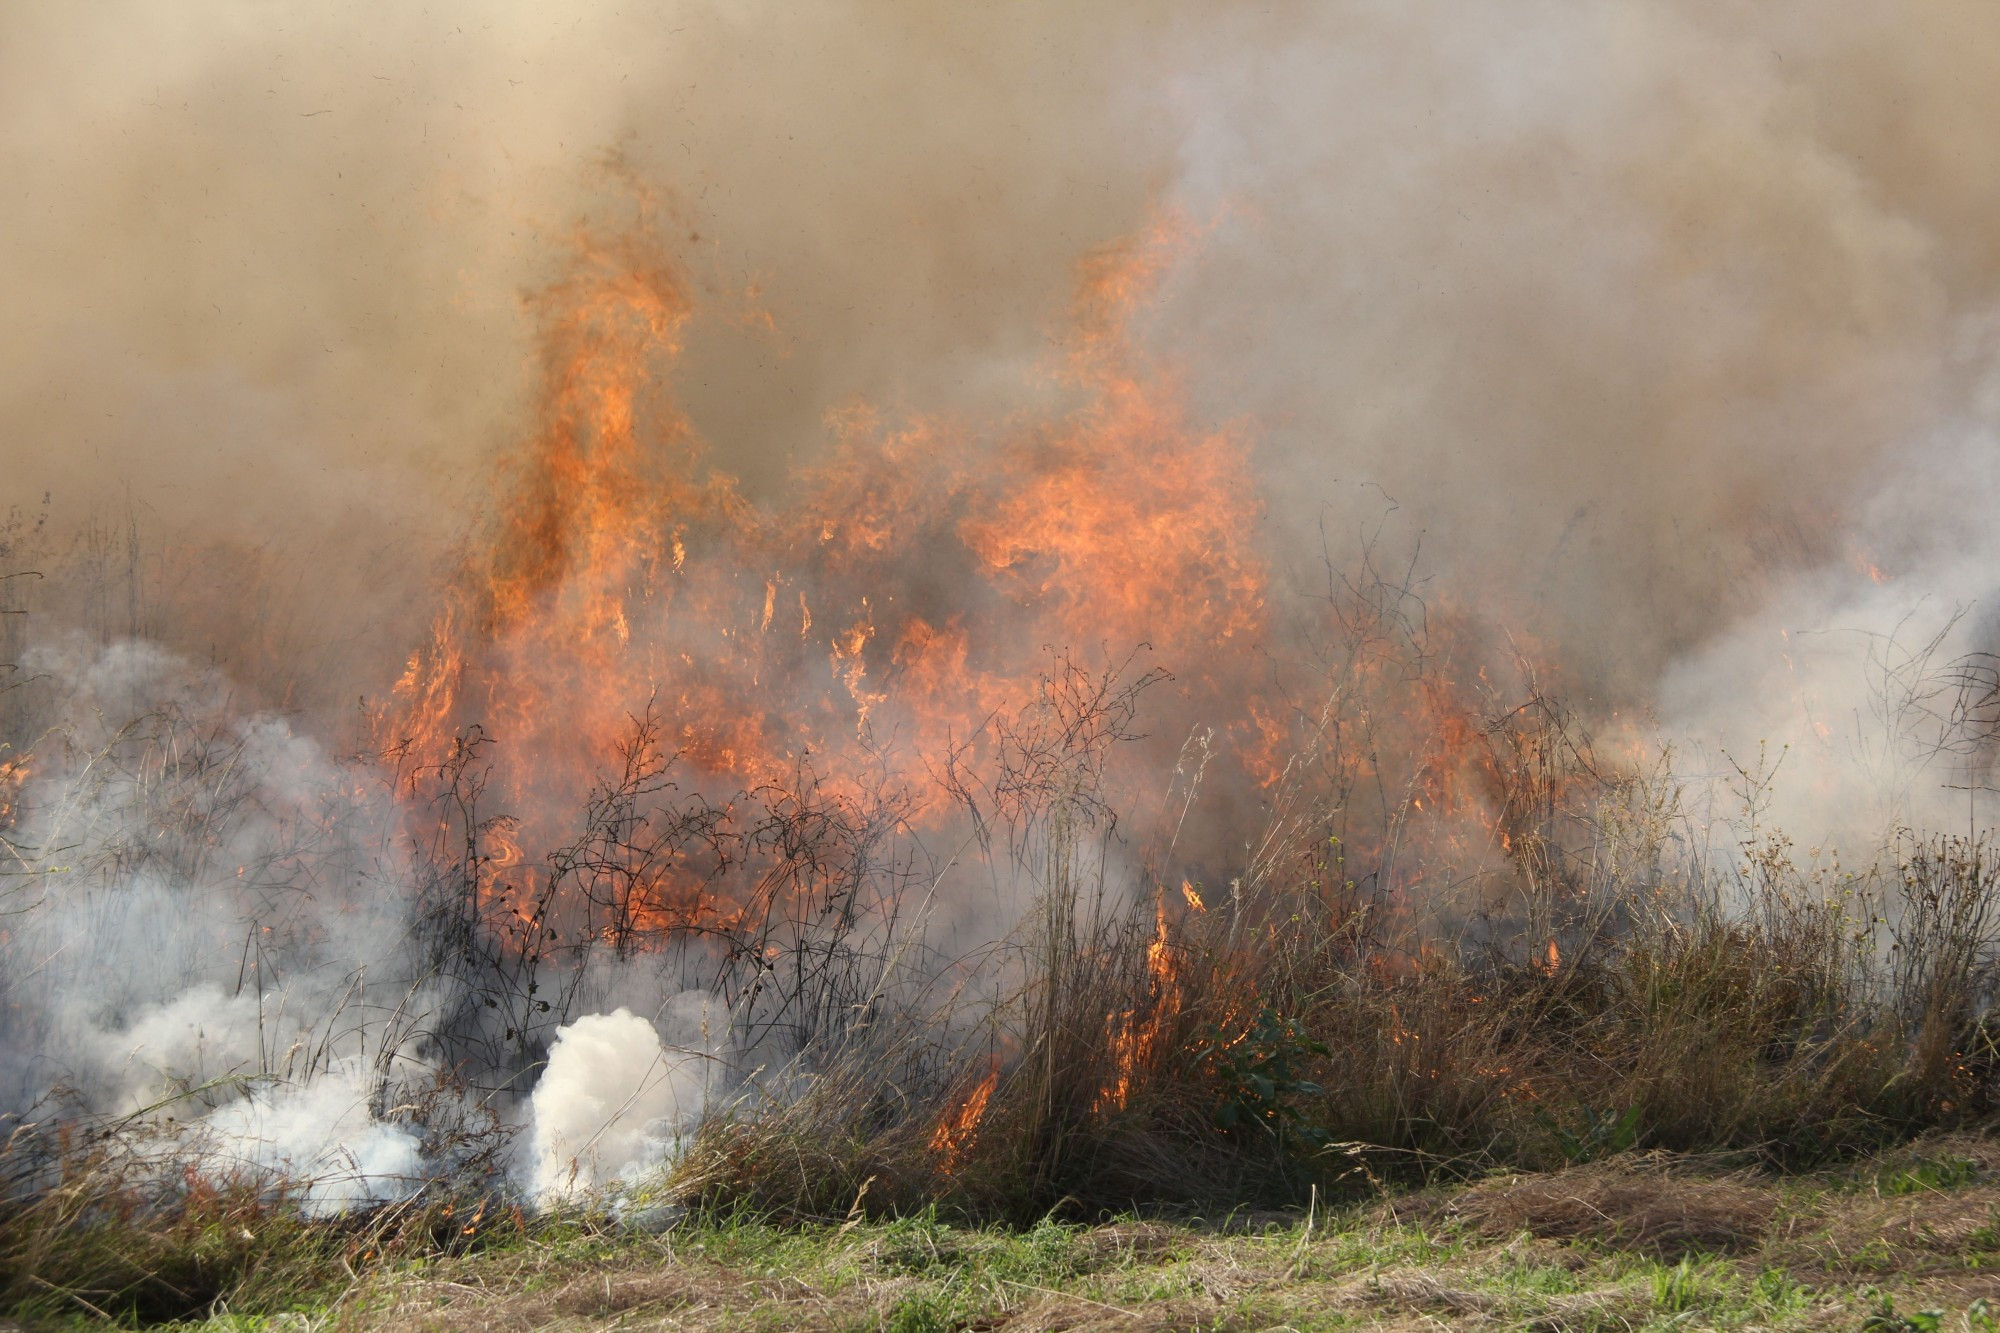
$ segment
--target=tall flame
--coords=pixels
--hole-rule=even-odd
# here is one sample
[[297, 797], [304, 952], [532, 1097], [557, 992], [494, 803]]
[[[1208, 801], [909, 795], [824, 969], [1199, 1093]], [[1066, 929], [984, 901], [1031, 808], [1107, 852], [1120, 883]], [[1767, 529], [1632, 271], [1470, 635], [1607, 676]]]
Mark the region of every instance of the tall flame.
[[[809, 767], [818, 790], [845, 801], [893, 789], [899, 819], [920, 835], [953, 818], [954, 794], [938, 756], [991, 755], [1000, 742], [994, 720], [1029, 704], [1055, 650], [1117, 664], [1144, 650], [1176, 683], [1148, 720], [1158, 740], [1119, 776], [1128, 797], [1168, 767], [1180, 736], [1210, 734], [1230, 799], [1274, 799], [1301, 736], [1323, 726], [1274, 680], [1270, 582], [1247, 432], [1199, 425], [1178, 375], [1144, 352], [1136, 330], [1193, 237], [1186, 221], [1171, 217], [1084, 260], [1066, 334], [1034, 397], [1059, 406], [986, 426], [935, 417], [889, 423], [865, 406], [833, 414], [829, 449], [774, 501], [754, 502], [712, 460], [673, 394], [672, 372], [695, 309], [688, 285], [644, 225], [622, 236], [581, 236], [569, 276], [540, 295], [540, 384], [534, 429], [505, 470], [490, 525], [464, 556], [425, 642], [408, 658], [382, 738], [420, 771], [446, 764], [472, 726], [491, 739], [486, 816], [475, 890], [480, 908], [529, 925], [546, 919], [550, 856], [642, 717], [682, 784], [723, 804]], [[1423, 617], [1436, 640], [1413, 661], [1366, 641], [1318, 685], [1359, 703], [1337, 747], [1319, 757], [1349, 789], [1373, 791], [1386, 821], [1378, 889], [1423, 879], [1395, 862], [1418, 844], [1456, 845], [1473, 859], [1517, 858], [1535, 812], [1508, 811], [1484, 678], [1471, 617], [1441, 603]], [[670, 859], [620, 891], [621, 931], [723, 926], [747, 910], [736, 888], [676, 880]], [[1164, 906], [1149, 957], [1161, 1006], [1152, 1017], [1110, 1020], [1121, 1070], [1104, 1101], [1119, 1106], [1175, 996]], [[1339, 884], [1342, 863], [1300, 872]], [[1138, 838], [1179, 846], [1165, 823]]]
[[1087, 260], [1053, 387], [1068, 410], [987, 430], [926, 418], [890, 430], [864, 409], [838, 415], [830, 457], [794, 478], [789, 502], [755, 506], [710, 460], [671, 392], [671, 371], [693, 308], [685, 282], [645, 235], [581, 238], [573, 273], [543, 295], [539, 426], [509, 467], [490, 530], [464, 560], [445, 607], [399, 681], [388, 736], [421, 765], [442, 763], [460, 730], [475, 723], [498, 741], [491, 791], [515, 822], [486, 870], [512, 902], [532, 890], [533, 863], [615, 754], [635, 715], [651, 710], [684, 771], [743, 788], [774, 779], [807, 758], [834, 792], [886, 778], [906, 788], [917, 821], [945, 804], [930, 760], [950, 745], [977, 744], [988, 717], [1023, 698], [1051, 647], [1129, 655], [1143, 644], [1181, 673], [1188, 698], [1221, 691], [1216, 648], [1251, 648], [1263, 636], [1266, 574], [1253, 540], [1259, 511], [1242, 432], [1197, 429], [1178, 382], [1137, 354], [1130, 328], [1185, 245], [1186, 226], [1170, 219]]
[[930, 1148], [942, 1158], [941, 1166], [948, 1173], [954, 1170], [976, 1140], [988, 1106], [998, 1084], [1000, 1070], [996, 1065], [966, 1095], [961, 1101], [941, 1118], [935, 1127], [929, 1141]]
[[1114, 1072], [1111, 1080], [1097, 1097], [1097, 1111], [1124, 1109], [1138, 1074], [1155, 1055], [1165, 1026], [1180, 1012], [1181, 1000], [1178, 970], [1170, 943], [1169, 923], [1163, 892], [1156, 906], [1155, 931], [1147, 946], [1145, 960], [1149, 984], [1150, 1008], [1143, 1012], [1133, 1011], [1111, 1017], [1107, 1025]]

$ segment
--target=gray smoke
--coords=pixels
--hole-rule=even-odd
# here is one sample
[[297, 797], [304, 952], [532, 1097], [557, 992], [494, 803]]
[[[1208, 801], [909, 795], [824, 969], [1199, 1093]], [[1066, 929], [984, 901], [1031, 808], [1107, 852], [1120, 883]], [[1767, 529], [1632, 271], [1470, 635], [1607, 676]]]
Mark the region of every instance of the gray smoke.
[[556, 1032], [545, 1062], [519, 1091], [475, 1092], [486, 1070], [459, 1057], [447, 1068], [443, 1032], [465, 1008], [464, 983], [439, 970], [417, 930], [418, 869], [407, 854], [409, 812], [370, 764], [338, 760], [280, 718], [239, 712], [226, 678], [138, 641], [96, 650], [75, 641], [37, 650], [25, 663], [55, 694], [0, 851], [0, 1118], [47, 1122], [72, 1115], [118, 1129], [137, 1162], [172, 1178], [191, 1165], [216, 1179], [287, 1180], [305, 1209], [322, 1214], [399, 1196], [518, 1130], [517, 1173], [531, 1194], [552, 1201], [628, 1181], [666, 1156], [712, 1094], [728, 1089], [729, 1016], [703, 993], [678, 989], [666, 969], [603, 959], [576, 988], [577, 1020]]
[[1421, 530], [1441, 579], [1543, 623], [1590, 683], [1643, 703], [1664, 664], [1759, 605], [1772, 575], [1846, 562], [1849, 534], [1876, 483], [1974, 410], [1997, 263], [1986, 225], [2000, 182], [1970, 163], [1999, 106], [1975, 56], [1997, 19], [1979, 3], [1937, 3], [1892, 23], [1875, 6], [1711, 6], [1634, 0], [1606, 5], [1283, 4], [1247, 11], [1147, 4], [941, 12], [921, 4], [585, 6], [443, 6], [386, 16], [337, 3], [289, 7], [283, 23], [222, 6], [13, 6], [6, 29], [7, 286], [17, 304], [0, 365], [12, 499], [128, 487], [155, 533], [255, 549], [288, 568], [279, 590], [324, 610], [290, 637], [336, 667], [382, 663], [406, 646], [433, 555], [461, 533], [492, 456], [518, 435], [530, 378], [520, 296], [550, 274], [574, 218], [609, 211], [633, 179], [664, 194], [712, 313], [692, 334], [679, 385], [722, 464], [764, 488], [823, 443], [822, 414], [848, 399], [973, 414], [1009, 411], [1060, 307], [1074, 257], [1174, 203], [1214, 230], [1151, 332], [1219, 417], [1257, 424], [1278, 543], [1309, 560], [1321, 504], [1345, 522], [1356, 483], [1382, 486]]
[[306, 1207], [327, 1210], [396, 1193], [421, 1178], [417, 1134], [392, 1109], [436, 1080], [420, 1040], [441, 999], [406, 947], [412, 894], [381, 785], [276, 718], [238, 712], [225, 680], [146, 643], [126, 641], [100, 651], [74, 641], [40, 647], [23, 664], [54, 693], [6, 839], [0, 901], [9, 927], [0, 939], [1, 1112], [34, 1120], [75, 1112], [131, 1127], [167, 1157], [202, 1162], [218, 1177], [282, 1174], [303, 1182]]
[[[534, 377], [525, 297], [558, 271], [578, 220], [620, 219], [650, 191], [704, 302], [674, 379], [716, 460], [764, 497], [827, 443], [826, 414], [855, 402], [985, 421], [1021, 413], [1023, 373], [1043, 360], [1079, 255], [1174, 209], [1203, 235], [1144, 332], [1210, 421], [1247, 423], [1269, 512], [1262, 538], [1306, 588], [1323, 539], [1338, 558], [1393, 503], [1388, 545], [1421, 549], [1426, 592], [1517, 631], [1599, 723], [1672, 741], [1695, 781], [1783, 758], [1771, 815], [1804, 840], [1866, 851], [1893, 825], [1983, 822], [1984, 751], [1963, 726], [1952, 664], [1993, 648], [2000, 180], [1986, 149], [2000, 104], [1989, 66], [2000, 12], [1982, 0], [1745, 5], [1653, 0], [1206, 5], [571, 4], [72, 5], [45, 2], [0, 14], [0, 289], [0, 504], [55, 514], [39, 543], [4, 545], [1, 575], [81, 551], [90, 576], [5, 586], [27, 619], [58, 736], [40, 739], [7, 959], [4, 1091], [14, 1107], [63, 1091], [124, 1114], [202, 1087], [198, 1132], [247, 1161], [348, 1177], [319, 1196], [337, 1207], [412, 1169], [414, 1142], [392, 1113], [432, 1075], [412, 1034], [447, 1004], [402, 949], [409, 886], [378, 804], [335, 758], [356, 695], [380, 695], [432, 611], [437, 571], [487, 499], [493, 462], [525, 432]], [[329, 878], [286, 900], [278, 954], [259, 951], [268, 882], [345, 832]], [[125, 548], [76, 517], [110, 504], [139, 532], [115, 607], [89, 591]], [[597, 1174], [617, 1177], [680, 1114], [649, 1103]], [[550, 1128], [533, 1176], [588, 1139]], [[214, 767], [162, 768], [165, 753], [208, 755]], [[1310, 613], [1285, 584], [1273, 600], [1282, 617]], [[184, 845], [148, 843], [163, 817]]]

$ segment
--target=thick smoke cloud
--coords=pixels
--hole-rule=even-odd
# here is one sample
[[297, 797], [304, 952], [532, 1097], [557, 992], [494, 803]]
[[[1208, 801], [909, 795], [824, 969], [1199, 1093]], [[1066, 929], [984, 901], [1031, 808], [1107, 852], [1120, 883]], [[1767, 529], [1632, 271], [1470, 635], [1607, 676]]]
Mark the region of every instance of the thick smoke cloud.
[[[667, 197], [712, 311], [691, 334], [680, 386], [721, 463], [764, 488], [823, 443], [822, 414], [851, 398], [928, 410], [1003, 413], [1060, 308], [1074, 256], [1172, 203], [1214, 226], [1154, 337], [1190, 370], [1210, 412], [1259, 424], [1279, 534], [1312, 533], [1317, 506], [1381, 486], [1461, 586], [1542, 615], [1587, 682], [1642, 701], [1664, 662], [1758, 605], [1772, 573], [1848, 560], [1851, 524], [1886, 471], [1903, 471], [1917, 442], [1971, 411], [1996, 263], [1988, 219], [2000, 181], [1978, 149], [2000, 100], [1977, 62], [1996, 19], [1977, 3], [1935, 3], [1892, 20], [1876, 8], [1645, 4], [1574, 7], [1373, 4], [937, 10], [928, 6], [438, 6], [386, 14], [349, 7], [15, 6], [3, 22], [8, 321], [0, 396], [11, 503], [54, 491], [69, 513], [124, 490], [157, 538], [258, 550], [276, 593], [326, 609], [287, 630], [292, 651], [346, 673], [401, 651], [430, 559], [463, 530], [492, 456], [517, 436], [531, 379], [521, 296], [550, 274], [574, 219], [621, 208], [635, 180]], [[193, 582], [239, 580], [238, 563], [200, 566]]]
[[330, 1211], [398, 1192], [419, 1176], [419, 1138], [384, 1113], [438, 1082], [419, 1041], [444, 997], [409, 943], [411, 873], [381, 829], [391, 812], [379, 793], [282, 720], [237, 713], [226, 680], [140, 641], [100, 651], [74, 640], [37, 649], [24, 664], [57, 693], [18, 797], [24, 809], [0, 838], [0, 902], [9, 923], [0, 945], [0, 1117], [38, 1119], [78, 1110], [146, 1131], [133, 1148], [200, 1164], [217, 1176], [279, 1171], [305, 1182], [304, 1205]]
[[1995, 107], [1964, 64], [1965, 6], [1884, 26], [1867, 7], [1818, 7], [1794, 21], [1768, 6], [1324, 6], [1226, 25], [1234, 58], [1205, 61], [1170, 43], [1185, 121], [1178, 189], [1239, 207], [1168, 326], [1201, 330], [1211, 404], [1253, 411], [1272, 427], [1271, 466], [1309, 506], [1327, 497], [1333, 479], [1377, 482], [1401, 503], [1452, 583], [1520, 619], [1535, 607], [1586, 676], [1642, 696], [1661, 663], [1759, 605], [1774, 574], [1850, 559], [1856, 522], [1887, 473], [1904, 473], [1925, 439], [1967, 409], [1966, 337], [1991, 304], [1990, 246], [1961, 223], [1992, 176], [1937, 167], [1912, 189], [1912, 162], [1970, 142]]
[[[252, 761], [262, 799], [283, 807], [288, 773], [327, 787], [343, 708], [384, 690], [435, 608], [436, 577], [489, 498], [493, 463], [530, 428], [534, 292], [560, 273], [580, 223], [628, 220], [646, 195], [703, 303], [672, 376], [713, 459], [762, 499], [826, 446], [826, 416], [852, 403], [981, 420], [1031, 417], [1019, 387], [1046, 357], [1080, 254], [1175, 210], [1201, 238], [1144, 332], [1211, 422], [1240, 422], [1255, 443], [1269, 549], [1308, 582], [1323, 541], [1342, 560], [1376, 524], [1396, 556], [1421, 543], [1427, 592], [1505, 624], [1594, 714], [1673, 738], [1698, 773], [1787, 749], [1793, 785], [1773, 815], [1805, 838], [1975, 816], [1982, 757], [1943, 733], [1934, 666], [1993, 645], [2000, 175], [1986, 148], [2000, 103], [1988, 66], [2000, 16], [1989, 4], [1422, 3], [809, 7], [743, 2], [675, 5], [12, 4], [0, 18], [0, 279], [0, 505], [53, 508], [43, 555], [77, 542], [83, 576], [3, 586], [38, 626], [89, 623], [43, 663], [79, 729], [150, 707], [164, 679]], [[242, 979], [238, 904], [189, 912], [190, 876], [125, 876], [118, 914], [70, 903], [22, 937], [73, 978], [38, 999], [11, 983], [41, 1028], [11, 1059], [17, 1102], [60, 1078], [115, 1112], [178, 1080], [264, 1069], [276, 1048], [258, 978]], [[213, 1127], [230, 1144], [302, 1137], [309, 1121], [368, 1159], [363, 1180], [407, 1170], [413, 1148], [358, 1103], [355, 1051], [324, 1049], [311, 1101], [243, 1095]], [[306, 1032], [348, 991], [354, 962], [397, 959], [383, 894], [319, 921], [326, 971]], [[544, 1188], [591, 1136], [571, 1109], [624, 1092], [577, 1087], [537, 1108]], [[682, 1109], [649, 1100], [593, 1174], [616, 1178]], [[92, 580], [125, 548], [81, 515], [130, 514], [129, 594], [112, 607]], [[90, 969], [123, 977], [130, 995], [78, 1008]], [[114, 826], [132, 802], [112, 791], [90, 809]], [[164, 972], [133, 974], [117, 960], [151, 950]], [[58, 1038], [73, 1067], [28, 1069]], [[170, 644], [158, 658], [114, 642], [129, 634]]]
[[[558, 1031], [530, 1101], [532, 1131], [527, 1156], [532, 1188], [538, 1197], [559, 1198], [592, 1190], [637, 1174], [671, 1151], [675, 1136], [693, 1127], [705, 1099], [704, 1061], [712, 1051], [664, 1048], [655, 1024], [622, 1008], [585, 1016]], [[669, 1025], [699, 1031], [704, 1022], [705, 998], [691, 993], [670, 1006]]]
[[[128, 491], [153, 537], [225, 546], [282, 567], [270, 583], [325, 610], [273, 658], [365, 637], [383, 659], [400, 655], [427, 607], [407, 607], [439, 550], [463, 533], [495, 455], [519, 437], [533, 377], [525, 296], [561, 268], [575, 221], [629, 210], [632, 181], [670, 198], [681, 249], [714, 311], [692, 339], [681, 386], [723, 464], [762, 484], [824, 441], [821, 414], [852, 395], [977, 404], [998, 358], [1035, 356], [1080, 251], [1132, 225], [1170, 162], [1167, 137], [1090, 132], [1124, 77], [1107, 58], [1124, 24], [1027, 13], [948, 21], [921, 6], [805, 11], [792, 6], [576, 7], [449, 5], [385, 14], [344, 4], [257, 9], [112, 5], [83, 14], [63, 6], [13, 8], [4, 22], [8, 256], [0, 273], [15, 310], [0, 355], [8, 501], [30, 505], [51, 489], [68, 515]], [[239, 581], [242, 562], [227, 560], [193, 581]], [[238, 636], [177, 627], [203, 651]]]

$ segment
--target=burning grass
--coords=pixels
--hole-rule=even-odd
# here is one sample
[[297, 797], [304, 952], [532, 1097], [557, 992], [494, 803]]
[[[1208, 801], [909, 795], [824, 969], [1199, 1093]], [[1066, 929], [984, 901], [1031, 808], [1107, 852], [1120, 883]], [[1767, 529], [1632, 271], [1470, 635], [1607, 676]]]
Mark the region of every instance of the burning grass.
[[[130, 728], [60, 734], [32, 756], [71, 774], [60, 821], [9, 825], [13, 872], [25, 893], [65, 894], [81, 875], [108, 894], [144, 874], [192, 888], [234, 928], [276, 902], [305, 932], [241, 942], [236, 995], [261, 1063], [159, 1085], [152, 1101], [107, 1117], [78, 1092], [15, 1122], [0, 1246], [7, 1301], [25, 1311], [137, 1322], [321, 1302], [364, 1322], [366, 1300], [433, 1301], [415, 1270], [476, 1252], [619, 1256], [638, 1220], [755, 1218], [771, 1234], [890, 1237], [956, 1226], [1080, 1227], [1136, 1208], [1180, 1218], [1355, 1201], [1475, 1178], [1445, 1206], [1411, 1204], [1478, 1261], [1461, 1284], [1411, 1273], [1321, 1296], [1486, 1317], [1521, 1307], [1480, 1273], [1520, 1237], [1646, 1256], [1653, 1287], [1607, 1276], [1562, 1292], [1567, 1316], [1745, 1296], [1712, 1256], [1791, 1253], [1771, 1237], [1790, 1196], [1767, 1172], [1851, 1161], [1932, 1129], [1983, 1122], [1999, 1096], [1987, 1017], [1995, 964], [1995, 854], [1983, 837], [1907, 835], [1866, 873], [1806, 862], [1771, 835], [1701, 853], [1666, 770], [1606, 761], [1575, 717], [1544, 696], [1478, 718], [1400, 707], [1387, 740], [1369, 731], [1384, 704], [1436, 696], [1400, 591], [1349, 584], [1347, 656], [1324, 657], [1323, 696], [1267, 797], [1263, 829], [1223, 884], [1172, 874], [1174, 843], [1128, 841], [1117, 800], [1153, 675], [1054, 662], [1026, 704], [993, 719], [986, 757], [948, 756], [936, 779], [956, 804], [957, 851], [939, 855], [912, 835], [912, 802], [894, 783], [830, 791], [810, 767], [728, 798], [689, 782], [649, 713], [635, 716], [574, 837], [540, 860], [531, 900], [497, 887], [492, 867], [521, 865], [510, 817], [485, 813], [483, 736], [467, 732], [442, 764], [315, 769], [343, 798], [276, 803], [259, 767], [272, 737], [218, 722], [194, 695]], [[674, 1057], [700, 1073], [699, 1109], [646, 1175], [584, 1173], [606, 1192], [538, 1200], [523, 1183], [521, 1091], [542, 1074], [549, 1037], [601, 1001], [603, 968], [713, 1000], [707, 1044]], [[353, 920], [332, 886], [386, 808], [411, 851], [399, 874], [418, 887], [388, 974], [345, 978], [298, 1028], [261, 975], [297, 973]], [[1967, 1217], [1923, 1214], [1928, 1195], [1984, 1179], [1966, 1148], [1875, 1169], [1871, 1197], [1894, 1199], [1869, 1241], [1819, 1203], [1828, 1253], [1900, 1273], [1985, 1244]], [[855, 1317], [956, 1320], [1061, 1299], [1144, 1319], [1073, 1254], [1074, 1271], [991, 1279], [976, 1298], [942, 1280], [872, 1279]], [[407, 1150], [422, 1171], [385, 1184], [356, 1161], [273, 1157], [242, 1110], [357, 1078], [367, 1109], [342, 1132]], [[732, 1272], [682, 1280], [566, 1276], [513, 1319], [585, 1320], [624, 1310], [792, 1301], [782, 1284]], [[969, 868], [1018, 892], [1019, 909], [996, 941], [953, 952], [932, 918], [941, 891]], [[1188, 812], [1205, 774], [1199, 742], [1183, 750], [1172, 790]], [[1257, 1277], [1188, 1298], [1227, 1305], [1267, 1286]], [[1696, 1172], [1633, 1153], [1699, 1154], [1721, 1165]], [[296, 915], [299, 885], [324, 885], [317, 915]], [[49, 836], [94, 818], [119, 836]], [[1428, 717], [1432, 742], [1405, 748], [1411, 717]], [[420, 800], [366, 801], [367, 781]], [[1408, 671], [1378, 669], [1400, 642]], [[675, 916], [653, 886], [678, 884]]]
[[[1903, 832], [1851, 868], [1796, 849], [1760, 822], [1772, 774], [1738, 768], [1736, 823], [1697, 820], [1671, 758], [1576, 713], [1530, 650], [1382, 561], [1367, 537], [1278, 625], [1240, 437], [1196, 429], [1170, 370], [1147, 364], [1130, 332], [1180, 239], [1166, 224], [1088, 263], [1048, 417], [991, 433], [846, 421], [839, 465], [808, 476], [790, 506], [754, 507], [708, 463], [662, 386], [688, 312], [681, 280], [640, 241], [585, 239], [574, 275], [544, 296], [544, 410], [435, 621], [357, 757], [338, 758], [279, 718], [240, 716], [223, 681], [140, 643], [92, 654], [45, 643], [9, 696], [0, 796], [12, 948], [38, 984], [9, 979], [6, 1039], [61, 1067], [21, 1066], [0, 1229], [0, 1276], [21, 1308], [139, 1321], [277, 1304], [305, 1290], [365, 1322], [359, 1291], [451, 1326], [457, 1307], [410, 1273], [488, 1247], [532, 1264], [680, 1209], [781, 1249], [776, 1228], [965, 1255], [981, 1292], [931, 1283], [913, 1248], [846, 1313], [913, 1329], [1021, 1313], [1046, 1297], [1135, 1320], [1125, 1288], [1094, 1287], [1071, 1228], [1135, 1210], [1182, 1217], [1353, 1200], [1509, 1170], [1556, 1173], [1469, 1189], [1440, 1225], [1481, 1256], [1459, 1285], [1408, 1273], [1321, 1296], [1497, 1317], [1520, 1303], [1481, 1276], [1499, 1244], [1595, 1241], [1672, 1267], [1543, 1294], [1549, 1319], [1601, 1322], [1733, 1287], [1693, 1255], [1768, 1251], [1776, 1187], [1750, 1170], [1816, 1168], [1992, 1114], [2000, 1091], [1989, 1013], [2000, 950], [1996, 854], [1987, 836]], [[573, 1273], [505, 1319], [582, 1320], [630, 1310], [793, 1299], [780, 1286], [606, 1275], [603, 1293]], [[1635, 1153], [1709, 1154], [1739, 1173], [1661, 1183]], [[1961, 719], [1980, 726], [1987, 676], [1961, 664], [1906, 689], [1971, 691]], [[591, 1018], [603, 1057], [565, 1075], [550, 1052]], [[1176, 1310], [1266, 1290], [1263, 1277], [1202, 1279]], [[1016, 1244], [1065, 1254], [1060, 1270], [1002, 1260]]]

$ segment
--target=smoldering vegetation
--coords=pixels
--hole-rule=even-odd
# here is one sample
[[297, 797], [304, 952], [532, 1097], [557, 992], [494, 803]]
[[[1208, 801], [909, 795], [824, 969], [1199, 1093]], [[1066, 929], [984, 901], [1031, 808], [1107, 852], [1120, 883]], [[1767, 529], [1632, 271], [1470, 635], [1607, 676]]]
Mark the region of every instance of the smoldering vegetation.
[[[1990, 173], [1961, 168], [1991, 109], [1973, 57], [1990, 15], [1940, 3], [1925, 24], [1637, 4], [1483, 17], [1449, 5], [943, 17], [882, 5], [806, 14], [688, 9], [678, 31], [596, 9], [559, 34], [524, 9], [446, 32], [428, 16], [365, 32], [339, 6], [301, 12], [299, 30], [133, 24], [60, 96], [26, 70], [10, 86], [25, 308], [3, 385], [18, 505], [0, 539], [0, 1054], [5, 1299], [144, 1319], [192, 1313], [311, 1271], [493, 1244], [540, 1222], [658, 1227], [689, 1208], [807, 1222], [940, 1208], [1002, 1220], [1292, 1200], [1511, 1165], [1550, 1168], [1650, 1148], [1783, 1168], [1865, 1151], [1994, 1113], [1996, 643]], [[69, 70], [100, 29], [22, 10], [11, 46]]]
[[[10, 1198], [5, 1231], [13, 1298], [158, 1317], [349, 1265], [505, 1242], [545, 1217], [655, 1226], [690, 1208], [805, 1222], [943, 1208], [999, 1219], [1279, 1202], [1513, 1166], [1558, 1167], [1641, 1149], [1703, 1153], [1768, 1167], [1816, 1164], [1990, 1116], [2000, 1083], [1989, 1023], [2000, 927], [1989, 838], [1907, 829], [1865, 862], [1798, 850], [1767, 818], [1783, 769], [1745, 767], [1717, 794], [1650, 758], [1608, 753], [1557, 699], [1496, 691], [1474, 725], [1438, 706], [1440, 646], [1406, 583], [1333, 579], [1315, 697], [1250, 845], [1225, 881], [1167, 875], [1205, 766], [1197, 745], [1173, 771], [1178, 819], [1165, 846], [1128, 835], [1146, 822], [1111, 786], [1159, 681], [1055, 664], [997, 730], [989, 767], [956, 772], [957, 813], [913, 828], [904, 791], [830, 797], [809, 778], [722, 801], [680, 785], [647, 717], [631, 719], [624, 762], [598, 786], [530, 904], [483, 897], [505, 816], [481, 817], [481, 736], [460, 735], [438, 771], [398, 776], [394, 756], [335, 760], [275, 719], [233, 716], [207, 674], [122, 642], [74, 664], [9, 811]], [[950, 927], [940, 901], [980, 879], [1010, 884], [1022, 907], [990, 938]], [[664, 920], [633, 894], [671, 867], [716, 895], [701, 916]], [[1983, 699], [1982, 660], [1953, 659], [1924, 685]], [[97, 719], [133, 692], [156, 706], [112, 732]], [[1736, 802], [1736, 818], [1714, 822], [1700, 795]], [[942, 826], [964, 838], [942, 853], [922, 835]]]

